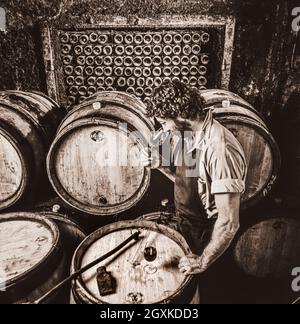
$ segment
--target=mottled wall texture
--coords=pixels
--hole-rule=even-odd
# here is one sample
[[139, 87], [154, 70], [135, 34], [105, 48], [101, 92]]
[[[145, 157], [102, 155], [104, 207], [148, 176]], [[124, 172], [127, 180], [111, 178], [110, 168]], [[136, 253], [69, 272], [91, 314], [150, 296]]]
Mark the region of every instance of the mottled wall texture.
[[[148, 17], [154, 17], [158, 15], [187, 15], [192, 14], [207, 15], [234, 15], [237, 21], [235, 42], [230, 89], [251, 102], [269, 121], [275, 135], [282, 148], [285, 157], [291, 155], [287, 162], [295, 161], [295, 149], [285, 152], [287, 142], [296, 144], [295, 138], [299, 124], [295, 127], [295, 121], [299, 114], [300, 78], [300, 66], [295, 63], [299, 59], [300, 51], [296, 46], [297, 36], [292, 31], [291, 25], [292, 19], [292, 8], [297, 6], [296, 0], [100, 0], [50, 0], [0, 0], [0, 7], [6, 8], [7, 16], [7, 33], [0, 32], [0, 89], [40, 90], [46, 91], [46, 84], [42, 58], [41, 42], [39, 31], [39, 24], [46, 21], [59, 20], [63, 22], [74, 21], [90, 23], [96, 15], [110, 15]], [[289, 177], [288, 168], [283, 171], [284, 178]]]

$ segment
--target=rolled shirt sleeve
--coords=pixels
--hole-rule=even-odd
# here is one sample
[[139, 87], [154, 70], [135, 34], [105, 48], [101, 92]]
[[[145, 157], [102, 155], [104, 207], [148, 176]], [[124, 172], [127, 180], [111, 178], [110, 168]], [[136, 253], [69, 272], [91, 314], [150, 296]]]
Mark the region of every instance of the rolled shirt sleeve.
[[245, 181], [247, 169], [245, 158], [243, 150], [240, 146], [220, 140], [220, 141], [212, 143], [208, 149], [207, 156], [207, 167], [208, 173], [211, 178], [211, 194], [213, 195], [217, 194], [232, 193], [244, 193], [245, 189]]

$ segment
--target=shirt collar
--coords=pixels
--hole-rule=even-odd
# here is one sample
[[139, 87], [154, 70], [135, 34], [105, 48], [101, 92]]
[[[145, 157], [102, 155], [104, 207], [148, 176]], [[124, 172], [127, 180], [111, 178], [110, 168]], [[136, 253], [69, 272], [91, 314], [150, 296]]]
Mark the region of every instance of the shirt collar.
[[207, 113], [206, 117], [200, 130], [196, 132], [196, 136], [195, 138], [194, 145], [191, 145], [190, 141], [186, 140], [186, 142], [188, 145], [188, 149], [187, 153], [191, 153], [195, 150], [201, 150], [203, 145], [204, 137], [205, 139], [205, 134], [210, 131], [213, 121], [213, 109], [209, 109]]

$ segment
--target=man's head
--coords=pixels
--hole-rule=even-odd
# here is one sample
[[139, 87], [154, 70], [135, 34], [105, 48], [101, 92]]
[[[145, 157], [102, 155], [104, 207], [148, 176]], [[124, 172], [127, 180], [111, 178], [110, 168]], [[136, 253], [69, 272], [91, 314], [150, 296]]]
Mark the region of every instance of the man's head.
[[172, 81], [165, 81], [161, 86], [155, 89], [152, 98], [148, 101], [147, 108], [148, 117], [155, 117], [163, 127], [165, 131], [182, 130], [186, 130], [191, 122], [202, 119], [205, 115], [204, 109], [204, 102], [197, 89], [188, 87], [187, 85], [178, 81], [170, 82]]

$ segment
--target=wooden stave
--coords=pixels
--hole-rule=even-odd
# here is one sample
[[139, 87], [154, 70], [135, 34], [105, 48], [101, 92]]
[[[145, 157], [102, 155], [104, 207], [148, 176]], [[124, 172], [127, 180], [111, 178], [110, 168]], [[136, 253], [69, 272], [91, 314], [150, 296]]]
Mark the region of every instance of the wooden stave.
[[[66, 128], [71, 124], [77, 121], [89, 118], [94, 118], [109, 119], [117, 122], [121, 124], [125, 124], [129, 126], [133, 131], [138, 131], [141, 136], [144, 140], [146, 146], [150, 142], [152, 135], [152, 131], [154, 131], [151, 124], [147, 124], [142, 120], [133, 112], [129, 110], [124, 107], [112, 105], [108, 105], [96, 111], [90, 106], [80, 107], [83, 108], [83, 112], [77, 110], [78, 114], [77, 118], [73, 118], [74, 114], [69, 118], [61, 125], [59, 130], [58, 135]], [[121, 114], [119, 109], [123, 109]]]
[[[21, 194], [18, 195], [8, 203], [0, 204], [0, 210], [8, 208], [15, 204], [25, 197], [37, 183], [38, 179], [42, 178], [46, 178], [45, 167], [45, 158], [51, 142], [54, 137], [57, 128], [64, 114], [57, 104], [52, 101], [46, 95], [35, 94], [19, 91], [2, 91], [0, 94], [0, 101], [1, 109], [7, 111], [8, 117], [0, 116], [1, 125], [4, 129], [9, 130], [11, 141], [13, 143], [13, 138], [17, 138], [18, 142], [16, 148], [17, 152], [23, 152], [25, 164], [23, 170], [25, 177], [25, 184]], [[18, 120], [18, 126], [16, 126], [16, 120]], [[30, 133], [26, 130], [30, 128]]]
[[44, 142], [49, 147], [55, 135], [57, 129], [62, 120], [65, 116], [66, 112], [60, 107], [51, 99], [45, 95], [34, 92], [33, 93], [29, 92], [18, 91], [8, 90], [10, 91], [0, 92], [0, 103], [2, 99], [11, 106], [13, 105], [18, 108], [20, 112], [27, 116], [32, 122], [40, 133]]
[[[23, 182], [21, 190], [12, 195], [12, 198], [7, 202], [1, 200], [0, 206], [0, 210], [6, 209], [17, 203], [24, 198], [29, 191], [34, 187], [34, 183], [31, 180], [39, 177], [42, 168], [43, 162], [41, 158], [43, 153], [45, 154], [45, 151], [42, 146], [39, 140], [38, 134], [33, 130], [29, 135], [14, 127], [14, 122], [12, 121], [8, 122], [0, 118], [0, 125], [2, 134], [6, 133], [6, 136], [10, 144], [14, 146], [16, 151], [22, 162], [22, 174], [24, 175]], [[30, 125], [29, 121], [24, 119], [22, 120], [20, 115], [14, 115], [20, 121], [24, 122], [24, 125]], [[35, 146], [35, 150], [31, 149]]]
[[273, 164], [271, 173], [267, 183], [263, 189], [259, 191], [256, 195], [251, 198], [241, 202], [241, 209], [245, 210], [256, 205], [267, 196], [274, 186], [278, 180], [279, 175], [281, 166], [281, 160], [280, 151], [278, 146], [271, 133], [261, 125], [261, 124], [250, 118], [245, 117], [231, 116], [225, 117], [217, 118], [218, 121], [226, 127], [225, 125], [233, 121], [238, 124], [246, 123], [246, 125], [250, 125], [256, 129], [267, 141], [270, 145], [271, 150], [273, 153], [272, 158], [273, 156]]
[[[194, 279], [193, 283], [190, 285], [193, 286], [189, 292], [187, 289], [186, 295], [172, 301], [167, 301], [159, 303], [161, 304], [174, 304], [179, 305], [188, 304], [199, 305], [200, 303], [200, 294], [197, 279]], [[78, 287], [72, 287], [70, 295], [70, 304], [94, 304], [90, 299], [86, 297], [84, 292]]]
[[222, 107], [222, 102], [226, 100], [229, 100], [231, 104], [237, 105], [247, 109], [256, 114], [259, 118], [263, 120], [263, 118], [261, 114], [248, 102], [235, 93], [226, 90], [220, 89], [205, 89], [207, 90], [203, 90], [199, 91], [200, 94], [205, 103], [205, 107], [212, 107], [210, 106]]
[[[29, 287], [33, 290], [25, 296], [20, 299], [13, 302], [13, 304], [32, 304], [36, 302], [48, 292], [65, 279], [68, 274], [67, 273], [68, 262], [67, 261], [66, 256], [63, 252], [59, 261], [56, 266], [42, 282], [40, 280], [40, 284]], [[43, 304], [68, 304], [65, 296], [65, 292], [62, 290], [55, 293], [46, 300]], [[49, 271], [48, 267], [46, 270]], [[38, 281], [33, 281], [36, 283]]]
[[[51, 289], [55, 286], [63, 279], [70, 275], [69, 270], [73, 255], [74, 252], [81, 242], [87, 237], [87, 233], [82, 228], [79, 223], [69, 217], [69, 215], [53, 212], [39, 212], [39, 215], [55, 223], [57, 226], [61, 235], [61, 240], [63, 243], [64, 255], [58, 269], [57, 268], [56, 273], [59, 273], [58, 279], [49, 278], [49, 282], [45, 283], [45, 288], [43, 294], [49, 290], [49, 286]], [[58, 303], [69, 304], [68, 295], [72, 285], [67, 285], [66, 287], [61, 289], [61, 291], [55, 294], [46, 301], [47, 304], [56, 304]], [[33, 300], [41, 297], [37, 295], [37, 298], [33, 298]]]
[[[264, 217], [264, 220], [261, 220], [248, 226], [243, 231], [235, 241], [233, 253], [233, 258], [237, 266], [245, 273], [249, 276], [261, 279], [277, 280], [282, 279], [286, 279], [290, 278], [292, 269], [297, 266], [297, 261], [294, 262], [287, 268], [285, 270], [277, 268], [277, 270], [269, 264], [266, 268], [265, 266], [259, 268], [254, 262], [255, 262], [252, 257], [251, 265], [244, 263], [245, 259], [243, 259], [243, 253], [245, 246], [244, 242], [246, 238], [252, 238], [253, 242], [253, 232], [255, 235], [257, 228], [263, 230], [263, 229], [267, 230], [267, 227], [273, 225], [272, 228], [275, 230], [280, 229], [281, 223], [285, 224], [293, 229], [297, 228], [299, 233], [300, 225], [299, 220], [293, 217], [289, 216], [285, 216], [281, 213], [276, 213], [273, 215], [268, 217]], [[270, 255], [265, 262], [269, 262], [273, 257], [273, 264], [275, 261], [274, 254], [271, 258]], [[246, 251], [247, 255], [254, 250], [252, 245], [252, 248]], [[259, 237], [263, 239], [269, 237], [265, 232], [265, 235]], [[269, 252], [275, 252], [270, 247], [268, 243]], [[276, 262], [277, 264], [281, 261], [276, 256]], [[286, 254], [281, 258], [287, 259]], [[259, 245], [259, 247], [262, 248], [264, 244]], [[266, 251], [264, 254], [265, 258], [267, 256]], [[270, 271], [265, 271], [267, 267]], [[257, 236], [254, 241], [256, 242], [257, 242]], [[282, 248], [279, 250], [282, 251]], [[273, 243], [274, 245], [275, 239]], [[277, 228], [275, 227], [280, 226]]]
[[108, 120], [101, 118], [88, 118], [86, 119], [80, 119], [66, 126], [63, 130], [59, 132], [50, 149], [47, 159], [47, 171], [49, 180], [52, 186], [58, 195], [69, 205], [79, 210], [87, 213], [94, 216], [107, 216], [111, 215], [118, 214], [132, 207], [138, 203], [142, 198], [150, 186], [150, 182], [151, 172], [149, 168], [144, 168], [145, 171], [144, 180], [139, 192], [128, 202], [122, 204], [122, 208], [118, 207], [114, 208], [110, 207], [105, 209], [104, 207], [98, 208], [89, 208], [85, 205], [82, 204], [69, 195], [68, 193], [59, 182], [55, 174], [55, 158], [56, 146], [60, 145], [61, 141], [71, 132], [74, 131], [74, 127], [81, 127], [89, 125], [87, 124], [94, 125], [96, 124], [103, 125], [104, 122], [109, 123], [116, 125], [117, 123], [112, 120]]
[[[142, 136], [144, 146], [150, 142], [154, 127], [146, 116], [146, 108], [140, 100], [132, 96], [122, 92], [100, 92], [90, 97], [84, 102], [73, 109], [65, 118], [62, 122], [58, 130], [57, 137], [51, 147], [47, 159], [47, 170], [50, 181], [55, 190], [59, 185], [56, 179], [52, 179], [53, 175], [53, 167], [51, 164], [55, 157], [53, 151], [57, 141], [69, 131], [73, 128], [74, 123], [85, 122], [87, 118], [100, 119], [104, 120], [108, 119], [115, 122], [122, 123], [126, 123], [132, 131], [138, 131]], [[145, 182], [147, 186], [143, 186], [143, 191], [142, 195], [139, 195], [137, 201], [132, 205], [125, 209], [119, 210], [117, 209], [110, 212], [100, 211], [93, 209], [87, 211], [85, 207], [78, 208], [77, 204], [70, 204], [74, 207], [82, 211], [97, 215], [106, 215], [117, 214], [133, 206], [142, 198], [150, 184], [150, 171], [145, 169], [147, 174]], [[96, 110], [91, 106], [96, 102], [106, 103], [104, 105], [110, 105], [98, 110]], [[64, 201], [70, 205], [65, 194], [63, 197], [59, 194]], [[122, 114], [114, 109], [115, 106], [123, 110]]]
[[38, 212], [41, 216], [54, 222], [58, 227], [63, 236], [67, 236], [69, 241], [70, 240], [75, 241], [75, 244], [77, 244], [76, 242], [82, 241], [86, 238], [87, 234], [84, 229], [81, 228], [80, 224], [79, 224], [67, 215], [59, 213], [51, 212]]
[[[39, 298], [52, 287], [53, 287], [64, 278], [66, 266], [64, 253], [62, 249], [60, 235], [58, 228], [55, 223], [46, 218], [34, 213], [26, 212], [20, 212], [18, 213], [9, 213], [0, 215], [0, 222], [7, 220], [20, 220], [37, 221], [49, 228], [54, 235], [54, 245], [46, 256], [36, 265], [27, 271], [10, 280], [6, 284], [6, 291], [1, 293], [0, 298], [0, 303], [32, 303]], [[54, 302], [57, 295], [48, 301], [50, 302]]]
[[[56, 224], [60, 231], [64, 249], [65, 255], [63, 266], [63, 278], [64, 278], [70, 275], [69, 270], [73, 255], [76, 249], [80, 244], [87, 236], [86, 231], [75, 221], [65, 214], [58, 213], [52, 212], [40, 212], [39, 214], [43, 217], [52, 221]], [[47, 303], [58, 303], [68, 304], [69, 302], [68, 298], [69, 292], [71, 288], [71, 284], [69, 284], [59, 292], [47, 301]], [[47, 286], [54, 287], [58, 281], [51, 284], [47, 284]]]
[[[111, 224], [99, 229], [86, 238], [76, 250], [73, 256], [71, 268], [71, 274], [79, 270], [78, 267], [84, 254], [84, 251], [96, 241], [106, 234], [116, 231], [120, 228], [127, 229], [127, 228], [134, 229], [143, 228], [147, 227], [153, 230], [154, 228], [161, 233], [176, 241], [185, 251], [186, 255], [190, 254], [191, 250], [182, 235], [178, 232], [167, 226], [155, 223], [151, 221], [139, 220], [133, 221], [124, 221]], [[179, 290], [170, 297], [156, 303], [157, 304], [188, 304], [191, 302], [197, 303], [198, 291], [198, 283], [197, 276], [188, 275], [186, 278], [185, 282]], [[72, 283], [71, 296], [71, 302], [78, 304], [107, 304], [103, 301], [101, 301], [96, 298], [84, 288], [84, 284], [78, 279]]]
[[44, 98], [51, 106], [52, 104], [53, 109], [57, 109], [61, 111], [62, 110], [63, 112], [61, 113], [66, 114], [67, 112], [67, 110], [63, 107], [59, 106], [57, 102], [55, 100], [44, 93], [39, 91], [30, 91], [30, 94], [38, 96], [40, 99]]
[[20, 145], [22, 139], [20, 135], [12, 128], [4, 123], [0, 122], [0, 135], [7, 139], [9, 143], [13, 146], [21, 162], [22, 174], [22, 181], [18, 189], [13, 193], [12, 193], [10, 197], [5, 199], [2, 199], [0, 205], [0, 210], [2, 210], [10, 207], [20, 200], [24, 194], [26, 190], [30, 185], [29, 180], [32, 174], [32, 170], [30, 166], [28, 157], [32, 156], [32, 153], [27, 145]]
[[125, 101], [130, 107], [134, 107], [138, 114], [142, 115], [140, 116], [145, 116], [147, 112], [147, 109], [145, 105], [140, 99], [133, 95], [129, 94], [125, 92], [115, 91], [105, 91], [101, 92], [97, 92], [92, 96], [86, 99], [86, 102], [101, 101], [101, 100], [108, 101], [117, 102], [122, 105]]
[[254, 113], [250, 110], [244, 107], [233, 104], [231, 104], [229, 108], [220, 107], [216, 106], [213, 106], [212, 110], [214, 118], [229, 117], [234, 117], [234, 116], [250, 118], [261, 125], [261, 126], [267, 130], [268, 130], [268, 128], [263, 119], [256, 114]]
[[[144, 123], [144, 127], [137, 129], [143, 133], [143, 129], [149, 129], [150, 131], [154, 131], [154, 127], [146, 116], [146, 108], [142, 101], [128, 94], [120, 92], [100, 92], [89, 98], [81, 104], [75, 107], [71, 111], [62, 122], [59, 128], [58, 133], [69, 124], [78, 119], [82, 119], [82, 118], [102, 116], [112, 117], [121, 121], [131, 123], [133, 118], [138, 117]], [[117, 115], [116, 113], [112, 113], [111, 110], [103, 109], [102, 106], [99, 110], [95, 110], [92, 106], [95, 102], [100, 102], [101, 104], [118, 106], [118, 108], [123, 110], [123, 112], [128, 111], [128, 113], [132, 115], [129, 119], [124, 119], [122, 114]]]
[[[4, 124], [9, 125], [11, 129], [14, 129], [13, 135], [17, 133], [20, 134], [20, 141], [19, 148], [25, 143], [33, 153], [34, 158], [32, 162], [35, 166], [34, 167], [37, 171], [43, 168], [42, 156], [45, 156], [47, 149], [45, 144], [43, 130], [38, 128], [38, 121], [33, 118], [27, 111], [24, 115], [23, 109], [19, 109], [18, 105], [13, 106], [8, 102], [4, 102], [6, 103], [0, 101], [0, 109], [5, 110], [9, 118], [6, 116], [0, 116], [0, 119]], [[27, 131], [30, 130], [30, 133]]]

